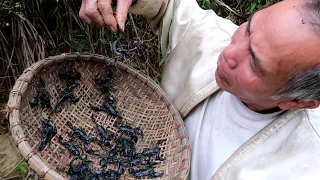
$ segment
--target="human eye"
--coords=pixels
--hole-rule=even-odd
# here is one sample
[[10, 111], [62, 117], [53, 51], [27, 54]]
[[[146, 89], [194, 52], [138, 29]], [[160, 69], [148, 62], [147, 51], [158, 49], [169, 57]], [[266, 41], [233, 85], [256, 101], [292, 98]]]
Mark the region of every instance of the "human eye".
[[250, 60], [250, 65], [251, 69], [255, 72], [255, 68], [254, 61], [252, 57], [253, 56], [249, 56]]
[[251, 68], [255, 73], [255, 62], [254, 58], [253, 53], [250, 47], [249, 46], [248, 52], [249, 50], [249, 57], [248, 55], [249, 61], [249, 63]]
[[247, 36], [248, 38], [250, 35], [250, 24], [248, 22], [246, 25], [246, 31], [245, 32], [247, 33], [245, 33]]

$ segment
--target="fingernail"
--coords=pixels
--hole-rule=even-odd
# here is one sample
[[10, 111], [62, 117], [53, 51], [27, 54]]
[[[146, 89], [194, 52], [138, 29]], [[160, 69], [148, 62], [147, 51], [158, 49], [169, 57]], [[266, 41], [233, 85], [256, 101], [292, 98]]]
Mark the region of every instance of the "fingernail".
[[125, 22], [121, 22], [120, 25], [119, 25], [122, 32], [124, 31], [124, 28]]

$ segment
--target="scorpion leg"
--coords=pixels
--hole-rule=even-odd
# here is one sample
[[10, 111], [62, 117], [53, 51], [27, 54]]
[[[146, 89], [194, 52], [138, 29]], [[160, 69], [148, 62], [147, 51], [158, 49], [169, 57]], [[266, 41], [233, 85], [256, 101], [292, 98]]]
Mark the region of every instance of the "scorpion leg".
[[122, 56], [125, 51], [122, 46], [120, 42], [120, 39], [119, 38], [113, 42], [113, 52], [118, 56]]
[[90, 105], [91, 109], [95, 111], [105, 111], [105, 109], [103, 107], [99, 106], [94, 106]]
[[80, 100], [79, 96], [78, 98], [73, 97], [70, 99], [73, 104], [78, 102]]

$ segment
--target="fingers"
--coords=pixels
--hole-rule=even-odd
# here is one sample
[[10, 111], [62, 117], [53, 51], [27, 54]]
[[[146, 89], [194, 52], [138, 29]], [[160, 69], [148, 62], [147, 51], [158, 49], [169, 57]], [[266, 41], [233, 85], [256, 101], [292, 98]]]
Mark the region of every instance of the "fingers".
[[125, 26], [125, 22], [127, 18], [128, 11], [132, 3], [132, 0], [118, 0], [117, 5], [116, 14], [116, 18], [117, 22], [119, 25], [120, 31], [122, 31], [123, 32], [125, 27], [123, 26]]
[[116, 32], [117, 28], [117, 23], [115, 18], [113, 14], [112, 5], [111, 7], [112, 0], [99, 0], [98, 3], [98, 11], [99, 9], [101, 16], [102, 14], [103, 20], [105, 25], [110, 26], [110, 29], [114, 32]]
[[81, 8], [80, 9], [79, 13], [79, 17], [85, 21], [86, 22], [90, 24], [92, 23], [91, 19], [87, 16], [86, 15], [84, 10], [86, 6], [86, 0], [82, 0]]
[[[94, 23], [100, 25], [100, 26], [104, 26], [105, 24], [103, 17], [99, 11], [98, 8], [98, 0], [83, 0], [85, 1], [85, 5], [84, 9], [85, 15], [91, 19]], [[111, 2], [110, 3], [111, 5]]]
[[90, 24], [96, 24], [102, 26], [110, 26], [110, 29], [114, 32], [118, 31], [117, 30], [117, 25], [119, 25], [121, 31], [123, 32], [125, 27], [125, 22], [127, 18], [128, 11], [131, 5], [133, 0], [117, 0], [117, 7], [115, 15], [114, 16], [113, 10], [111, 4], [112, 4], [112, 0], [82, 0], [81, 9], [80, 7], [79, 15], [83, 20]]

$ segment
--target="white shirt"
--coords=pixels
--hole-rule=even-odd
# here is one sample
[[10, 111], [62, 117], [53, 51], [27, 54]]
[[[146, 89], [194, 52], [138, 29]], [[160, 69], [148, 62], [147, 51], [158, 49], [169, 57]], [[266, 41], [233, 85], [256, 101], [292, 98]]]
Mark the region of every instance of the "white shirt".
[[243, 104], [238, 98], [227, 92], [221, 90], [210, 97], [205, 101], [192, 110], [185, 120], [185, 124], [190, 141], [192, 155], [190, 179], [193, 180], [209, 180], [218, 169], [238, 148], [255, 134], [262, 129], [277, 117], [282, 111], [268, 114], [261, 114], [253, 111]]

